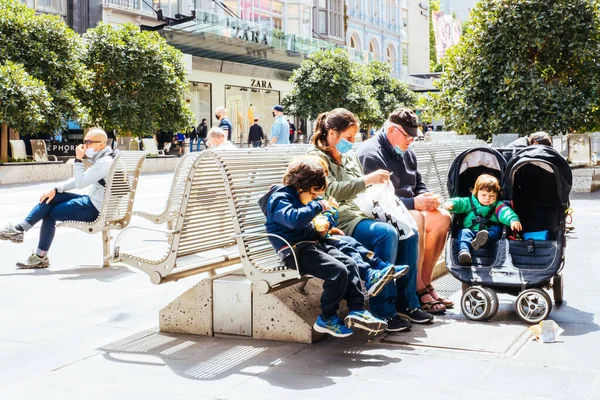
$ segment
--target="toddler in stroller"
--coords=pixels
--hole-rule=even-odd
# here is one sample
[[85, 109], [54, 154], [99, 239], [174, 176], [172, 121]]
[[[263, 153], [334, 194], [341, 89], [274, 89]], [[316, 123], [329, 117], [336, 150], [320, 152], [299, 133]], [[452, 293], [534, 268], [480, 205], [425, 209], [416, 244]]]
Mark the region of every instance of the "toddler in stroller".
[[[476, 249], [480, 243], [471, 244], [471, 266], [465, 267], [459, 260], [460, 232], [466, 227], [468, 222], [463, 222], [465, 214], [455, 214], [446, 248], [446, 265], [449, 272], [463, 284], [463, 294], [461, 298], [461, 310], [466, 317], [472, 320], [492, 319], [498, 310], [499, 303], [497, 292], [517, 297], [514, 305], [517, 315], [524, 321], [530, 324], [539, 323], [551, 313], [553, 302], [546, 290], [552, 289], [555, 305], [563, 301], [563, 279], [562, 272], [565, 261], [566, 238], [565, 233], [565, 212], [569, 207], [569, 195], [572, 183], [572, 174], [569, 166], [561, 155], [548, 146], [530, 146], [513, 155], [509, 162], [494, 149], [483, 147], [466, 150], [453, 161], [448, 178], [448, 190], [451, 197], [468, 197], [477, 180], [485, 174], [494, 176], [501, 184], [503, 200], [508, 200], [522, 227], [523, 240], [514, 240], [502, 230], [499, 238], [494, 244]], [[515, 222], [505, 210], [507, 219], [503, 222]], [[454, 203], [453, 212], [458, 209]]]
[[502, 225], [506, 225], [515, 231], [521, 231], [522, 227], [518, 217], [511, 208], [499, 199], [501, 191], [500, 182], [494, 176], [487, 174], [482, 174], [477, 179], [471, 196], [450, 199], [443, 205], [446, 209], [454, 213], [467, 214], [463, 220], [463, 228], [459, 231], [457, 240], [459, 248], [458, 260], [461, 265], [467, 266], [471, 265], [472, 259], [470, 248], [477, 250], [487, 244], [496, 243], [502, 234]]

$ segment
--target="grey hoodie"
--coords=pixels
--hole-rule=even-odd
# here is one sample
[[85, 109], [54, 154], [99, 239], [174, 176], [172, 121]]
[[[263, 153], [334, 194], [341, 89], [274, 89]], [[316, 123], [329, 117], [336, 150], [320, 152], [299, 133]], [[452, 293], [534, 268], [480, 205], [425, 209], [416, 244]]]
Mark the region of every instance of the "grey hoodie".
[[110, 154], [113, 150], [108, 146], [103, 149], [94, 155], [91, 161], [93, 165], [85, 171], [83, 163], [77, 161], [74, 165], [74, 177], [56, 188], [58, 192], [62, 193], [76, 188], [81, 189], [90, 186], [88, 194], [93, 204], [100, 213], [105, 191], [105, 187], [98, 182], [103, 179], [107, 182], [108, 178], [114, 159]]

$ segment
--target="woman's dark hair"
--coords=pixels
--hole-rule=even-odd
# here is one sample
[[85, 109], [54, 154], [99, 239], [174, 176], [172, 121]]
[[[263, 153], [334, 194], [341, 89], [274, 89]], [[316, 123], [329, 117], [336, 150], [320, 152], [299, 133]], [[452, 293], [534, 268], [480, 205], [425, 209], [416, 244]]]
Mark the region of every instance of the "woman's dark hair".
[[325, 189], [327, 185], [325, 169], [322, 164], [313, 157], [301, 157], [293, 160], [289, 165], [283, 178], [283, 183], [287, 186], [293, 186], [300, 192], [310, 191], [311, 188]]
[[359, 120], [353, 113], [343, 108], [337, 108], [329, 112], [321, 113], [317, 118], [315, 131], [311, 141], [319, 149], [329, 154], [330, 150], [329, 146], [327, 144], [327, 136], [330, 129], [332, 129], [340, 133], [352, 126], [359, 124]]

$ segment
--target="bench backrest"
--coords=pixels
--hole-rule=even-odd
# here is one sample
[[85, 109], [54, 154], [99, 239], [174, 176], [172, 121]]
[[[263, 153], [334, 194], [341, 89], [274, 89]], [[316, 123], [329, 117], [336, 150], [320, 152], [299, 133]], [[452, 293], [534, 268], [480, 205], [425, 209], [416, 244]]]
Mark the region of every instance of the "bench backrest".
[[[236, 234], [247, 235], [236, 237], [242, 263], [245, 273], [255, 284], [259, 285], [258, 290], [262, 292], [268, 291], [277, 286], [280, 282], [300, 278], [296, 270], [289, 270], [282, 264], [267, 238], [264, 225], [266, 219], [257, 203], [259, 198], [263, 196], [273, 184], [281, 183], [283, 176], [290, 161], [294, 158], [305, 154], [307, 146], [290, 145], [292, 146], [276, 146], [248, 151], [238, 158], [223, 154], [220, 158], [227, 175], [227, 193], [229, 200], [230, 211], [233, 216], [233, 227]], [[246, 236], [256, 234], [260, 236]]]
[[103, 220], [103, 226], [115, 226], [118, 230], [126, 227], [130, 222], [133, 204], [141, 170], [142, 165], [145, 159], [146, 152], [141, 151], [134, 151], [130, 152], [121, 152], [116, 156], [111, 169], [108, 181], [106, 183], [105, 195], [100, 216]]
[[10, 142], [12, 158], [18, 159], [22, 159], [27, 158], [26, 149], [25, 144], [23, 140], [10, 140]]
[[132, 139], [131, 137], [117, 137], [117, 144], [116, 148], [122, 151], [126, 151], [130, 150], [130, 146]]
[[143, 146], [145, 151], [146, 151], [150, 154], [158, 154], [158, 146], [156, 141], [152, 138], [144, 138], [146, 139], [142, 139]]
[[47, 151], [46, 144], [44, 140], [30, 140], [32, 151], [33, 157], [36, 162], [47, 162], [49, 161]]

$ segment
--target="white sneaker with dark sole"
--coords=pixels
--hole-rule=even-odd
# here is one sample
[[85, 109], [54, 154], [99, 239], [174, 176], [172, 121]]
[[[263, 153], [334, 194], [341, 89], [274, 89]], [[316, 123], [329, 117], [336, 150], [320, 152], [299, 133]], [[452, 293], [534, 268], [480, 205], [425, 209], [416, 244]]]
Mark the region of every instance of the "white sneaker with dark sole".
[[33, 253], [25, 262], [17, 262], [16, 264], [17, 268], [22, 269], [39, 269], [48, 268], [50, 266], [48, 257], [40, 257]]
[[22, 243], [24, 238], [24, 232], [16, 229], [12, 224], [7, 224], [4, 228], [0, 230], [0, 240], [5, 240], [10, 241], [14, 243]]

